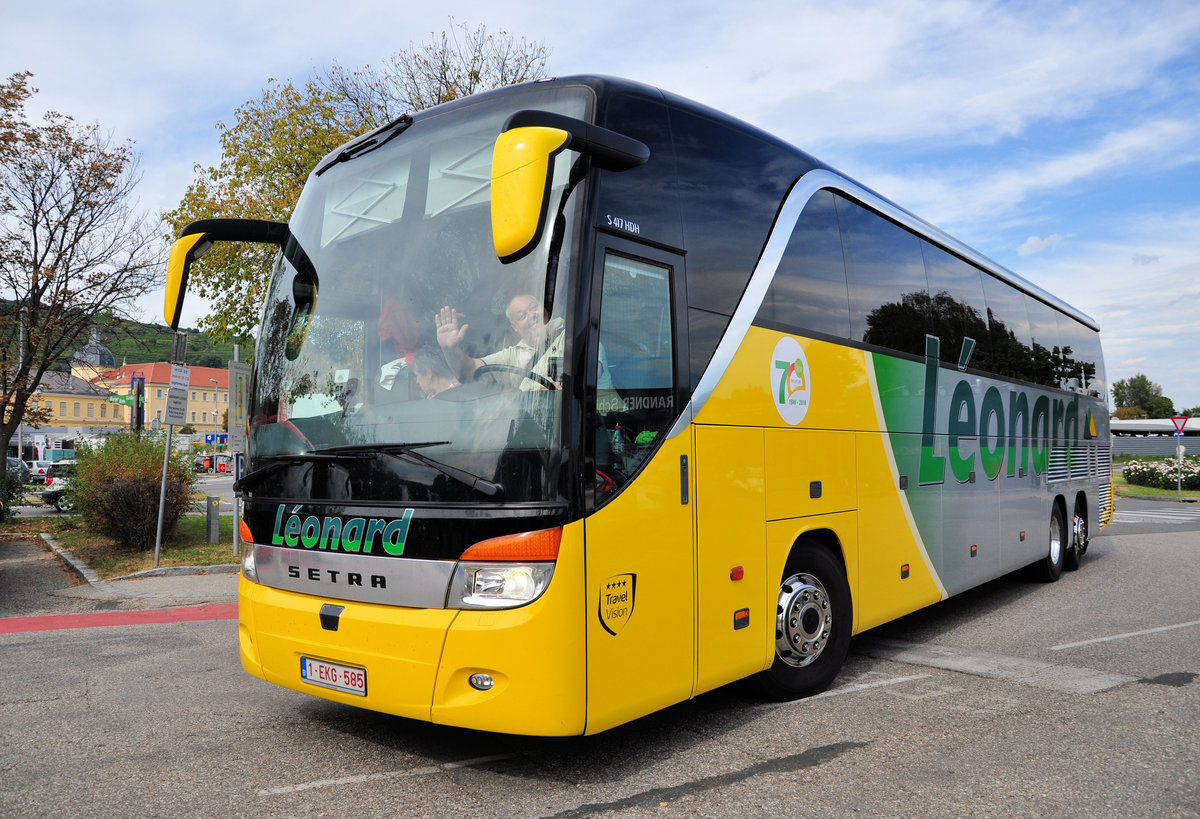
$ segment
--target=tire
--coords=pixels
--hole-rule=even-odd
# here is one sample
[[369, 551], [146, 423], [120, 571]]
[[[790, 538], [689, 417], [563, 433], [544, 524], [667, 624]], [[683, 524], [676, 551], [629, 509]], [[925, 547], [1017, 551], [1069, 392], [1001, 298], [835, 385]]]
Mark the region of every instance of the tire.
[[1046, 556], [1034, 564], [1034, 575], [1043, 582], [1054, 582], [1058, 580], [1062, 573], [1068, 535], [1063, 508], [1056, 502], [1053, 507], [1048, 529], [1047, 550]]
[[1064, 568], [1069, 571], [1078, 570], [1088, 546], [1089, 531], [1085, 505], [1083, 499], [1077, 499], [1069, 535], [1070, 544], [1064, 554]]
[[74, 508], [74, 504], [69, 501], [66, 497], [61, 495], [55, 502], [55, 507], [58, 512], [62, 513], [71, 512]]
[[812, 543], [800, 543], [794, 548], [784, 571], [778, 594], [775, 656], [772, 666], [754, 677], [758, 687], [766, 696], [779, 700], [791, 700], [818, 693], [826, 689], [836, 676], [848, 653], [853, 622], [851, 597], [844, 569], [836, 558], [825, 548]]

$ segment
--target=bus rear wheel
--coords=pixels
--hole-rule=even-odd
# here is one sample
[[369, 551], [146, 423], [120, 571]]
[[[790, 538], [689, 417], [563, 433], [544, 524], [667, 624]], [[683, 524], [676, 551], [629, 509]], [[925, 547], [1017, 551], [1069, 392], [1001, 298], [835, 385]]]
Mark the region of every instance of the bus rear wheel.
[[1067, 530], [1063, 508], [1060, 504], [1054, 503], [1048, 529], [1047, 553], [1045, 557], [1034, 564], [1035, 574], [1037, 578], [1045, 582], [1053, 582], [1058, 580], [1062, 573], [1067, 534]]
[[757, 685], [766, 695], [779, 700], [792, 700], [824, 691], [834, 679], [848, 652], [852, 625], [852, 605], [845, 573], [841, 565], [825, 548], [812, 544], [800, 544], [789, 558], [779, 589], [777, 606], [775, 656], [771, 667], [756, 676]]
[[1070, 544], [1064, 555], [1064, 569], [1071, 571], [1078, 570], [1088, 546], [1088, 528], [1086, 510], [1084, 503], [1081, 499], [1076, 500], [1070, 535]]

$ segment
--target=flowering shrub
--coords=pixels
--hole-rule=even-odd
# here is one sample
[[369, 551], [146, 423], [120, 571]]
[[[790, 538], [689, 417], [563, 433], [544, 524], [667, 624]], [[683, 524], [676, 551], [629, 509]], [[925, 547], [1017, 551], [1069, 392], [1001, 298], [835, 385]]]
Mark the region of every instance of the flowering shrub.
[[[1124, 477], [1129, 483], [1142, 486], [1165, 489], [1176, 489], [1179, 484], [1179, 468], [1177, 459], [1146, 461], [1133, 460], [1126, 465], [1123, 470]], [[1200, 490], [1200, 458], [1188, 458], [1183, 459], [1182, 476], [1182, 489]]]

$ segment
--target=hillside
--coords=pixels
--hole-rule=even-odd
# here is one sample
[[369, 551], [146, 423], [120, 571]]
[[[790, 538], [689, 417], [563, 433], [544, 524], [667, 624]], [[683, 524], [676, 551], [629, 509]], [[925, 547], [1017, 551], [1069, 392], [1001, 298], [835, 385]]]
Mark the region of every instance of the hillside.
[[[100, 324], [101, 343], [114, 353], [117, 364], [168, 361], [170, 356], [173, 332], [165, 326], [135, 322], [113, 322]], [[188, 338], [185, 364], [194, 366], [226, 367], [233, 356], [233, 343], [217, 345], [211, 344], [205, 334], [197, 330], [187, 330]], [[253, 351], [253, 340], [247, 339], [242, 342], [241, 355], [243, 360], [249, 360]], [[86, 343], [85, 339], [78, 347]]]

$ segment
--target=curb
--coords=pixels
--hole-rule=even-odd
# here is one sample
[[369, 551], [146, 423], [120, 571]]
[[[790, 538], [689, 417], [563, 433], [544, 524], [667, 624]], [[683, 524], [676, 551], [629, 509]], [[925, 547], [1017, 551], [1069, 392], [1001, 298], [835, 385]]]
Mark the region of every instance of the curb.
[[[47, 532], [39, 535], [57, 557], [80, 576], [91, 586], [100, 591], [122, 597], [131, 596], [114, 587], [108, 582], [100, 579], [97, 573], [68, 550], [64, 548]], [[209, 566], [181, 566], [156, 568], [110, 579], [114, 581], [143, 579], [141, 578], [235, 573], [241, 570], [240, 564], [217, 564]]]
[[130, 580], [157, 577], [184, 576], [214, 574], [226, 574], [235, 573], [240, 570], [240, 564], [217, 564], [206, 566], [179, 566], [154, 568], [119, 577], [110, 578], [110, 580]]
[[100, 580], [96, 572], [63, 547], [49, 533], [41, 533], [41, 537], [51, 550], [58, 557], [92, 586], [98, 590], [119, 596], [125, 596], [105, 581]]

